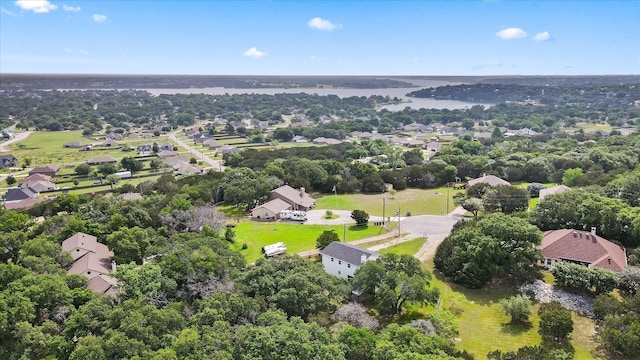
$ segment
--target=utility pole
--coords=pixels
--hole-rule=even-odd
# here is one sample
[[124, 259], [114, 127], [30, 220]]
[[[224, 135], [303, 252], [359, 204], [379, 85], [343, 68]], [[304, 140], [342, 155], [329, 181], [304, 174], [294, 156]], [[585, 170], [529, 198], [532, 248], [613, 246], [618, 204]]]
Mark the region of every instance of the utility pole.
[[343, 242], [346, 242], [346, 223], [344, 223], [343, 226]]
[[447, 189], [446, 206], [446, 214], [444, 215], [448, 215], [449, 213], [449, 202], [450, 196], [449, 197], [450, 186], [449, 188], [450, 183], [448, 181], [447, 183]]
[[385, 211], [386, 199], [386, 195], [384, 191], [383, 192], [383, 201], [382, 218], [382, 222], [383, 228], [385, 225]]
[[400, 208], [398, 208], [398, 214], [397, 212], [398, 216], [398, 238], [400, 237], [401, 233], [400, 222], [401, 224], [400, 215]]

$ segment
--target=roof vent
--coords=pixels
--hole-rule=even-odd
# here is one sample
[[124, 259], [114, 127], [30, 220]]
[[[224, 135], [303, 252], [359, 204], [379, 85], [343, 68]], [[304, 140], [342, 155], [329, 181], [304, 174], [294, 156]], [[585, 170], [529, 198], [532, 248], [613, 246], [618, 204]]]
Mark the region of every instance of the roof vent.
[[573, 237], [576, 238], [577, 236], [577, 232], [575, 231], [573, 231]]

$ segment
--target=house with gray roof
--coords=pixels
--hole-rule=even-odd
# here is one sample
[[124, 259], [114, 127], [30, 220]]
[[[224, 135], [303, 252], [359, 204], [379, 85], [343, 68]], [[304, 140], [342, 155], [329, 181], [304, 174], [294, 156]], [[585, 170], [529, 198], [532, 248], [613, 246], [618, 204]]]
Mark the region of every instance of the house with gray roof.
[[8, 189], [3, 198], [3, 201], [6, 203], [19, 201], [27, 199], [37, 199], [39, 192], [29, 187], [25, 187], [23, 188], [12, 188]]
[[18, 161], [13, 155], [9, 154], [7, 155], [0, 155], [0, 169], [14, 167], [18, 166]]
[[326, 272], [332, 275], [347, 279], [352, 278], [359, 267], [367, 261], [374, 260], [381, 256], [377, 253], [348, 243], [340, 242], [332, 242], [320, 252], [322, 259], [322, 263]]
[[315, 206], [315, 200], [306, 192], [304, 188], [295, 189], [288, 185], [284, 185], [271, 191], [270, 196], [270, 200], [276, 199], [280, 199], [289, 204], [290, 204], [293, 210], [300, 210], [307, 211]]

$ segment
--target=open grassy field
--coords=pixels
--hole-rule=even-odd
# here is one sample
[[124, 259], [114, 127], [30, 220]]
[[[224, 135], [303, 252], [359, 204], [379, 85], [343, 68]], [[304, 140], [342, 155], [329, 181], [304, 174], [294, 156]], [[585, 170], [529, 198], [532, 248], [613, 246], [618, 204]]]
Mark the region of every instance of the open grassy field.
[[[123, 151], [121, 148], [97, 147], [90, 151], [83, 151], [73, 148], [64, 148], [63, 144], [74, 141], [89, 144], [101, 144], [105, 139], [88, 138], [83, 136], [81, 131], [39, 132], [34, 132], [25, 140], [10, 145], [10, 151], [22, 164], [25, 158], [31, 159], [31, 167], [42, 166], [49, 164], [56, 164], [62, 166], [80, 163], [92, 158], [101, 157], [112, 157], [118, 159], [127, 156], [134, 156], [138, 153], [134, 151]], [[152, 139], [133, 138], [126, 138], [118, 142], [130, 146], [135, 146], [155, 142], [169, 142], [167, 136], [163, 135]]]
[[383, 254], [389, 253], [393, 253], [398, 255], [402, 255], [404, 254], [413, 256], [421, 248], [424, 243], [425, 239], [423, 238], [420, 238], [409, 241], [401, 243], [376, 251]]
[[[445, 215], [447, 207], [446, 203], [447, 197], [447, 187], [443, 187], [432, 189], [408, 189], [398, 192], [394, 195], [386, 194], [385, 216], [392, 216], [394, 211], [400, 209], [400, 213], [403, 217], [409, 212], [413, 215]], [[382, 216], [383, 204], [383, 194], [340, 194], [336, 195], [326, 195], [316, 196], [316, 209], [347, 210], [362, 209], [371, 215]], [[453, 195], [460, 191], [455, 191], [449, 188], [449, 211], [451, 211], [456, 207], [453, 203]]]
[[[314, 249], [316, 245], [316, 238], [325, 230], [335, 230], [341, 240], [343, 237], [343, 232], [346, 228], [346, 242], [353, 241], [386, 233], [386, 231], [380, 227], [374, 226], [363, 227], [349, 226], [344, 227], [341, 225], [334, 226], [312, 225], [305, 225], [297, 223], [287, 223], [283, 222], [267, 223], [257, 222], [246, 220], [242, 220], [235, 226], [236, 238], [232, 248], [241, 252], [247, 261], [251, 263], [262, 257], [261, 249], [263, 246], [279, 242], [283, 242], [287, 247], [289, 253], [291, 254]], [[247, 249], [242, 250], [242, 243], [249, 245]]]
[[[457, 317], [460, 333], [457, 347], [469, 351], [478, 359], [485, 359], [488, 352], [498, 349], [504, 351], [515, 350], [526, 345], [537, 345], [542, 341], [538, 331], [539, 318], [537, 314], [539, 303], [533, 306], [529, 325], [518, 325], [510, 324], [510, 319], [502, 312], [499, 301], [516, 293], [516, 289], [509, 284], [501, 283], [492, 283], [481, 289], [469, 289], [446, 282], [438, 272], [433, 272], [433, 262], [426, 265], [435, 275], [432, 279], [432, 284], [440, 289], [441, 295], [440, 309], [454, 309], [461, 314]], [[594, 322], [590, 319], [573, 314], [574, 324], [574, 330], [571, 336], [571, 344], [575, 351], [575, 359], [601, 359], [595, 351], [596, 345], [592, 338], [595, 327]], [[407, 321], [434, 310], [432, 307], [424, 307], [412, 306], [407, 308], [407, 313], [402, 320]]]

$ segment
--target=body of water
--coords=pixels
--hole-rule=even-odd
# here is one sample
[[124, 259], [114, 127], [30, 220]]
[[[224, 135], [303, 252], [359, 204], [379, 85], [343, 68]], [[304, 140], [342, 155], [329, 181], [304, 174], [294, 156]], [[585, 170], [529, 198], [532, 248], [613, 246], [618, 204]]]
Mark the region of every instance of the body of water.
[[[260, 94], [273, 95], [283, 93], [300, 93], [315, 94], [324, 96], [329, 95], [335, 95], [342, 98], [355, 96], [362, 97], [368, 97], [372, 95], [388, 96], [392, 98], [396, 97], [404, 102], [398, 104], [383, 105], [380, 109], [386, 109], [390, 111], [399, 111], [407, 107], [415, 109], [425, 108], [444, 109], [465, 109], [477, 104], [489, 107], [494, 104], [473, 103], [451, 100], [439, 100], [428, 98], [415, 98], [407, 97], [406, 94], [419, 89], [421, 87], [409, 88], [391, 88], [369, 89], [340, 89], [318, 88], [230, 88], [212, 87], [214, 88], [164, 89], [139, 89], [147, 91], [155, 96], [162, 94], [205, 94], [209, 95], [240, 94]], [[428, 84], [422, 85], [425, 87], [460, 84], [458, 83], [450, 83], [437, 81], [432, 84]]]

